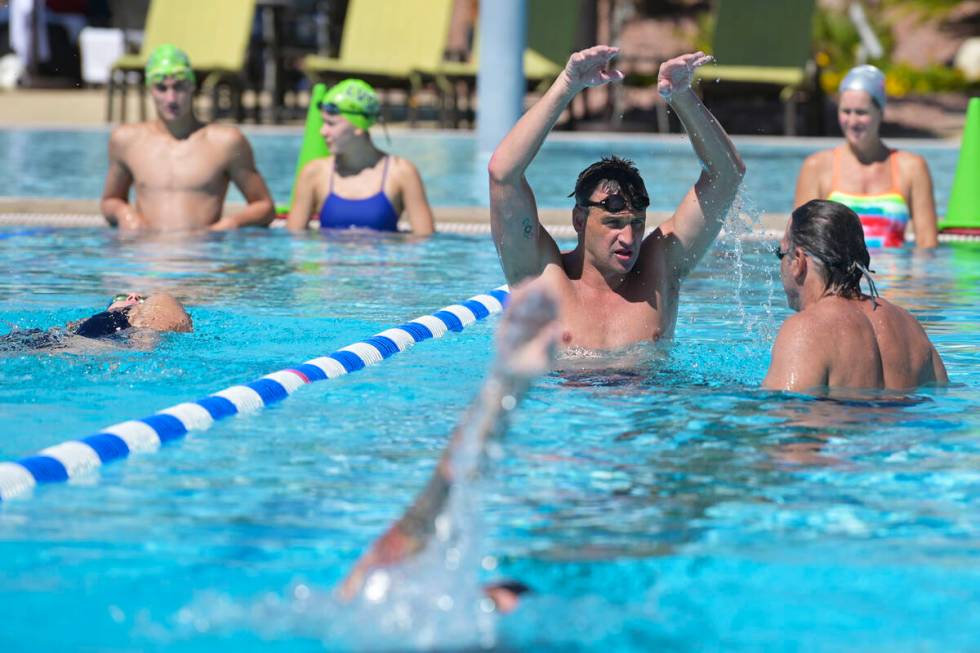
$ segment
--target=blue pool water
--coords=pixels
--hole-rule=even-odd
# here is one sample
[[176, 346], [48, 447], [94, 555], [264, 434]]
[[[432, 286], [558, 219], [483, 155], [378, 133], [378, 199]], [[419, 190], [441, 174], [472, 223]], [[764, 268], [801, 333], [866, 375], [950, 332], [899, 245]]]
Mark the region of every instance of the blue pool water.
[[[532, 389], [486, 478], [475, 489], [477, 507], [459, 523], [472, 537], [476, 557], [454, 571], [424, 563], [403, 578], [405, 597], [381, 608], [336, 605], [328, 594], [357, 556], [397, 516], [426, 481], [448, 433], [478, 387], [490, 358], [495, 317], [354, 374], [304, 387], [284, 402], [253, 416], [229, 419], [151, 454], [135, 455], [68, 484], [43, 486], [31, 496], [0, 504], [0, 650], [171, 651], [304, 651], [498, 646], [499, 650], [975, 651], [980, 624], [980, 444], [980, 249], [947, 245], [934, 252], [881, 252], [872, 259], [884, 294], [917, 314], [948, 364], [952, 387], [915, 391], [900, 401], [850, 405], [760, 391], [773, 335], [786, 315], [775, 260], [760, 243], [727, 237], [683, 285], [675, 345], [665, 351], [638, 350], [605, 359], [570, 362]], [[107, 230], [0, 230], [0, 320], [6, 326], [43, 328], [86, 316], [120, 289], [167, 289], [186, 300], [196, 331], [167, 336], [154, 351], [0, 357], [0, 460], [8, 460], [299, 363], [502, 283], [490, 238], [440, 234], [422, 243], [389, 237], [294, 237], [277, 230], [212, 235], [200, 241], [122, 238]], [[476, 578], [518, 577], [537, 591], [516, 613], [491, 621], [470, 598]]]
[[[683, 136], [612, 138], [608, 135], [575, 137], [559, 134], [547, 141], [528, 174], [541, 208], [570, 207], [569, 194], [579, 171], [588, 163], [612, 152], [635, 160], [649, 186], [653, 211], [673, 211], [698, 173], [698, 165], [688, 141]], [[106, 166], [107, 130], [76, 131], [0, 130], [0, 178], [5, 180], [0, 196], [92, 199], [101, 196]], [[451, 132], [399, 132], [392, 134], [390, 147], [380, 133], [375, 136], [381, 146], [413, 161], [421, 171], [431, 203], [438, 206], [487, 206], [486, 162], [478, 157], [473, 136]], [[735, 139], [748, 168], [744, 187], [759, 211], [781, 213], [791, 212], [793, 192], [801, 160], [814, 151], [840, 141], [823, 139], [796, 140], [788, 144], [742, 137]], [[288, 203], [301, 135], [297, 133], [259, 131], [249, 134], [259, 168], [277, 202]], [[948, 143], [892, 140], [889, 144], [921, 154], [929, 163], [935, 185], [937, 210], [944, 215], [959, 149]], [[234, 189], [228, 198], [241, 202], [241, 197]]]

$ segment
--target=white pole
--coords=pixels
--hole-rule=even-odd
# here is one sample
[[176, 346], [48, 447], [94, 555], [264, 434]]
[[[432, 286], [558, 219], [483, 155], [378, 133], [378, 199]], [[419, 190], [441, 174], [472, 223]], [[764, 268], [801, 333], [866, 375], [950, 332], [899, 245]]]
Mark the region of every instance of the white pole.
[[480, 33], [479, 66], [477, 81], [477, 139], [481, 158], [488, 160], [490, 154], [523, 113], [523, 101], [526, 85], [523, 66], [523, 54], [526, 46], [527, 18], [527, 0], [485, 0], [479, 4], [479, 27]]

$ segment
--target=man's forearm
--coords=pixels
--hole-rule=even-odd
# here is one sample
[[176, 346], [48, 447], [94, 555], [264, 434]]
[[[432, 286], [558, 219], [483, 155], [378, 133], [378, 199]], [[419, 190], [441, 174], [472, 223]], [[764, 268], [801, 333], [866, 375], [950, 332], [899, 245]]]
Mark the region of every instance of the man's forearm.
[[272, 201], [269, 198], [248, 203], [242, 210], [222, 217], [217, 224], [225, 228], [236, 228], [250, 226], [266, 226], [270, 224], [274, 218]]
[[475, 473], [483, 454], [486, 440], [496, 436], [504, 430], [509, 411], [515, 407], [528, 386], [529, 380], [505, 372], [497, 367], [483, 386], [480, 392], [454, 430], [453, 434], [428, 483], [402, 517], [385, 532], [361, 558], [341, 585], [341, 596], [349, 600], [362, 588], [369, 572], [374, 568], [396, 564], [414, 555], [424, 548], [434, 533], [436, 520], [444, 510], [455, 478]]
[[528, 388], [528, 380], [497, 368], [492, 373], [454, 430], [451, 441], [439, 462], [429, 484], [395, 526], [420, 549], [433, 531], [436, 517], [442, 512], [452, 484], [460, 475], [473, 474], [482, 456], [486, 442], [504, 431], [510, 412], [517, 404]]
[[715, 180], [728, 178], [736, 182], [744, 173], [745, 167], [734, 145], [722, 127], [690, 87], [673, 93], [667, 101], [678, 116], [685, 128], [696, 153], [708, 175]]

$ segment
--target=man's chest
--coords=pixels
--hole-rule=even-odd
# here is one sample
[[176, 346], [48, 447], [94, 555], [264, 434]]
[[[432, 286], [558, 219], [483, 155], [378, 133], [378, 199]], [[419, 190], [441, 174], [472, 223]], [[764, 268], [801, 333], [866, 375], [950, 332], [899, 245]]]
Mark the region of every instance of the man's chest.
[[613, 294], [602, 296], [587, 292], [578, 294], [573, 287], [566, 295], [562, 304], [563, 342], [565, 346], [593, 349], [610, 349], [622, 347], [639, 342], [654, 341], [672, 335], [676, 313], [676, 302], [669, 292], [658, 290], [647, 296], [642, 295], [628, 296]]
[[208, 190], [219, 184], [225, 183], [227, 178], [225, 162], [219, 153], [199, 142], [191, 142], [172, 144], [151, 143], [130, 158], [129, 164], [136, 186], [148, 189], [173, 190]]

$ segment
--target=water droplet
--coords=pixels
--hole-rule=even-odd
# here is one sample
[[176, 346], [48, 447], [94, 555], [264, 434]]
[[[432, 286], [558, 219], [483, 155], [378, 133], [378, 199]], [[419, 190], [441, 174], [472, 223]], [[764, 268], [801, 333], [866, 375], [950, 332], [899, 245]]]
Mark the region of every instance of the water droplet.
[[372, 573], [367, 579], [364, 589], [364, 596], [368, 601], [379, 602], [383, 600], [387, 594], [390, 586], [390, 576], [384, 571], [379, 570]]
[[111, 605], [108, 609], [110, 617], [113, 621], [117, 623], [121, 623], [125, 621], [125, 614], [122, 609], [115, 605]]
[[437, 599], [437, 605], [441, 610], [446, 611], [452, 610], [454, 606], [454, 602], [451, 596], [444, 594]]
[[303, 584], [298, 584], [293, 591], [293, 595], [295, 599], [303, 601], [308, 599], [311, 594], [310, 588]]

